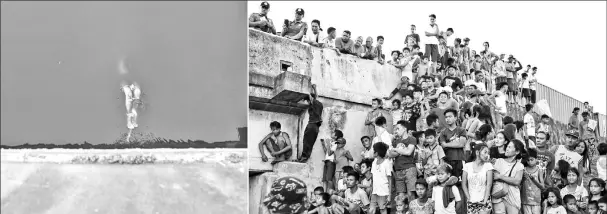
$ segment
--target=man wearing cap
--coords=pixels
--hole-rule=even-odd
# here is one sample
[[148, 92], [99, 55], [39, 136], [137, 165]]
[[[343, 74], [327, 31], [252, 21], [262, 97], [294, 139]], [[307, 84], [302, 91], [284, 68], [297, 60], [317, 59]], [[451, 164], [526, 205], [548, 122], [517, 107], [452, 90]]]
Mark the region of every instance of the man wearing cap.
[[569, 129], [566, 134], [566, 145], [554, 145], [549, 151], [555, 155], [554, 161], [557, 162], [560, 160], [564, 160], [568, 162], [572, 168], [578, 168], [578, 165], [582, 157], [579, 153], [578, 154], [575, 150], [579, 142], [579, 134], [577, 129]]
[[264, 1], [261, 5], [261, 12], [259, 13], [252, 13], [249, 18], [249, 27], [262, 31], [267, 33], [276, 34], [276, 30], [272, 21], [272, 20], [267, 17], [270, 8], [270, 4], [269, 3]]
[[311, 32], [306, 33], [306, 38], [304, 42], [309, 44], [312, 46], [322, 48], [323, 44], [323, 39], [326, 38], [326, 35], [323, 35], [323, 32], [321, 27], [320, 26], [320, 21], [315, 19], [311, 23]]
[[575, 107], [573, 110], [573, 111], [568, 123], [568, 129], [576, 129], [576, 131], [579, 127], [579, 119], [578, 117], [580, 109], [579, 107]]
[[295, 12], [295, 19], [296, 20], [292, 21], [285, 20], [286, 24], [283, 24], [283, 29], [281, 33], [281, 36], [298, 41], [302, 41], [303, 38], [308, 28], [308, 26], [306, 22], [302, 21], [305, 11], [301, 8], [297, 8]]

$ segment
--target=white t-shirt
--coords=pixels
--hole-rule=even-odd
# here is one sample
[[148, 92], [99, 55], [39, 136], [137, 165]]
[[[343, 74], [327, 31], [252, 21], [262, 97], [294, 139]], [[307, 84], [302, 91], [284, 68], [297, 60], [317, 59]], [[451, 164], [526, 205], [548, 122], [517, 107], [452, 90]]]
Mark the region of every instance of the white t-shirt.
[[345, 191], [345, 198], [348, 202], [357, 204], [361, 207], [363, 207], [370, 204], [369, 198], [367, 194], [363, 189], [359, 188], [357, 188], [357, 191], [353, 193], [349, 189]]
[[435, 211], [434, 214], [456, 214], [455, 205], [455, 201], [461, 201], [461, 199], [458, 188], [456, 186], [452, 186], [452, 192], [455, 198], [446, 208], [443, 204], [443, 187], [438, 185], [433, 187], [432, 194], [432, 199], [434, 202], [434, 207]]
[[372, 194], [380, 196], [387, 196], [390, 194], [389, 183], [389, 179], [388, 177], [392, 175], [392, 167], [386, 159], [380, 164], [377, 163], [378, 159], [375, 159], [372, 164], [372, 177], [373, 181], [372, 186], [373, 187]]
[[560, 160], [564, 160], [568, 162], [573, 168], [578, 168], [578, 164], [582, 157], [581, 155], [574, 151], [570, 151], [563, 145], [559, 145], [555, 153], [555, 163], [556, 163]]
[[536, 128], [535, 125], [535, 121], [532, 115], [528, 113], [524, 115], [524, 124], [526, 125], [527, 131], [527, 135], [530, 136], [535, 136], [535, 132]]
[[[434, 44], [438, 45], [438, 40], [436, 36], [426, 36], [425, 43], [426, 44]], [[432, 27], [429, 23], [427, 26], [426, 24], [426, 30], [424, 33], [425, 36], [425, 32], [429, 32], [432, 33], [437, 32], [438, 34], [438, 25], [434, 24]]]
[[463, 170], [467, 173], [468, 189], [470, 195], [469, 202], [481, 202], [484, 198], [486, 188], [487, 178], [487, 171], [493, 170], [493, 165], [490, 163], [485, 163], [479, 172], [475, 172], [473, 167], [475, 163], [473, 162], [469, 162], [464, 165]]
[[582, 201], [582, 198], [587, 197], [588, 197], [588, 193], [586, 189], [580, 185], [578, 185], [574, 192], [570, 192], [567, 187], [562, 188], [560, 192], [561, 196], [562, 197], [563, 197], [568, 194], [570, 194], [574, 196], [578, 202]]
[[607, 158], [603, 156], [600, 156], [597, 161], [597, 168], [598, 178], [600, 178], [604, 180], [607, 180]]
[[507, 114], [506, 97], [507, 96], [503, 93], [498, 91], [498, 92], [495, 93], [499, 93], [499, 96], [495, 96], [495, 100], [496, 104], [497, 107], [501, 107], [502, 108], [498, 111], [503, 114]]
[[477, 81], [470, 79], [472, 80], [468, 80], [464, 83], [465, 85], [466, 86], [475, 85], [479, 91], [484, 92], [486, 91], [486, 88], [484, 83], [482, 82], [475, 82]]
[[333, 48], [337, 47], [335, 45], [335, 39], [330, 39], [328, 36], [324, 38], [322, 42], [323, 43], [328, 47], [326, 48]]
[[528, 89], [529, 89], [530, 85], [529, 81], [527, 78], [526, 80], [522, 80], [521, 84], [521, 88]]
[[[334, 152], [335, 152], [336, 148], [337, 148], [337, 144], [332, 139], [328, 139], [332, 142], [330, 142], [330, 147], [329, 149]], [[325, 160], [330, 160], [328, 161], [334, 162], [334, 154], [330, 155], [329, 154], [328, 150], [327, 153], [325, 155]]]
[[339, 191], [346, 190], [348, 189], [346, 183], [345, 185], [345, 180], [342, 178], [343, 179], [339, 179], [337, 185], [338, 192]]
[[548, 214], [567, 214], [567, 212], [565, 208], [562, 206], [560, 205], [556, 208], [551, 208], [553, 207], [548, 208], [547, 213]]
[[304, 41], [311, 41], [319, 43], [323, 43], [323, 39], [324, 39], [328, 36], [322, 31], [318, 31], [318, 34], [314, 34], [310, 27], [307, 33], [305, 37], [306, 37]]
[[534, 75], [530, 75], [528, 76], [529, 84], [529, 88], [532, 90], [536, 90], [536, 82], [537, 80], [535, 76]]

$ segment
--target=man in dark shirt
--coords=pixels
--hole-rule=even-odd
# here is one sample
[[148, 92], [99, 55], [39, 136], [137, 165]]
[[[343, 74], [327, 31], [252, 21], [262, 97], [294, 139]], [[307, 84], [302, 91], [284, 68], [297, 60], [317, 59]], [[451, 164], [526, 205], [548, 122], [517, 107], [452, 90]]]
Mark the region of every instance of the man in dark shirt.
[[411, 25], [411, 34], [407, 35], [405, 39], [405, 41], [408, 41], [409, 37], [413, 37], [414, 40], [417, 45], [420, 45], [421, 40], [420, 39], [419, 35], [415, 33], [416, 29], [416, 26], [415, 25]]
[[299, 41], [302, 41], [303, 38], [308, 28], [308, 27], [307, 23], [302, 21], [305, 11], [301, 8], [297, 8], [296, 11], [295, 16], [295, 20], [293, 21], [288, 22], [288, 26], [283, 24], [283, 29], [281, 33], [281, 36], [291, 39]]
[[262, 31], [267, 33], [276, 34], [276, 30], [273, 23], [271, 19], [267, 17], [270, 8], [270, 4], [269, 3], [264, 1], [261, 5], [261, 12], [259, 13], [252, 13], [249, 18], [249, 27]]
[[458, 177], [462, 176], [463, 162], [465, 158], [464, 153], [464, 147], [466, 143], [466, 131], [462, 128], [457, 126], [455, 122], [457, 119], [457, 111], [453, 109], [447, 109], [444, 114], [445, 116], [445, 121], [448, 127], [442, 131], [439, 137], [440, 146], [444, 148], [446, 162], [453, 167], [453, 176]]
[[353, 40], [350, 39], [351, 33], [349, 30], [345, 30], [342, 35], [342, 37], [336, 39], [335, 42], [335, 46], [341, 53], [350, 54], [353, 46], [354, 44]]
[[550, 139], [550, 135], [545, 132], [541, 131], [536, 134], [536, 142], [535, 142], [537, 149], [538, 153], [537, 158], [538, 162], [537, 163], [540, 168], [545, 170], [545, 172], [546, 178], [545, 176], [546, 181], [550, 181], [552, 179], [548, 179], [551, 174], [551, 173], [555, 166], [555, 160], [554, 153], [549, 152], [547, 143]]
[[407, 122], [403, 120], [397, 122], [394, 132], [395, 138], [392, 143], [393, 149], [389, 151], [388, 157], [394, 158], [394, 164], [396, 187], [396, 192], [403, 198], [406, 194], [409, 196], [409, 200], [413, 200], [415, 191], [415, 184], [417, 177], [417, 172], [415, 155], [415, 146], [417, 142], [415, 137], [408, 135]]
[[307, 162], [311, 154], [314, 145], [319, 133], [319, 128], [322, 123], [322, 118], [323, 104], [317, 99], [318, 97], [315, 84], [311, 84], [312, 88], [310, 94], [305, 98], [309, 103], [308, 114], [309, 112], [309, 120], [307, 125], [304, 131], [303, 142], [303, 147], [301, 155], [298, 159], [298, 161], [303, 163]]

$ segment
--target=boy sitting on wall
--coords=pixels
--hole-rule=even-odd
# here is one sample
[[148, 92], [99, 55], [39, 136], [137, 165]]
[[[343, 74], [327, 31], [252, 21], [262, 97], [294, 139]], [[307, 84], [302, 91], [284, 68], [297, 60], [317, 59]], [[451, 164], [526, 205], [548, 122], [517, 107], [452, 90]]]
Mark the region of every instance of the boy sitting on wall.
[[271, 132], [263, 138], [259, 144], [259, 149], [261, 156], [263, 162], [267, 162], [268, 159], [264, 151], [264, 144], [274, 159], [270, 164], [275, 164], [289, 159], [292, 154], [292, 147], [289, 136], [286, 132], [281, 132], [281, 125], [278, 121], [274, 121], [270, 123]]

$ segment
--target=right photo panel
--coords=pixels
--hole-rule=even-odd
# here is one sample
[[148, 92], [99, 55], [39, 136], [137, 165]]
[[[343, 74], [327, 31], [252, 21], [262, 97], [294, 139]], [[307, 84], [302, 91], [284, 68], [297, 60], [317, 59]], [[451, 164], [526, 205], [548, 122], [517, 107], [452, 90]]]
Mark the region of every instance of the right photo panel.
[[604, 2], [310, 2], [248, 1], [248, 40], [249, 108], [248, 113], [249, 213], [270, 214], [286, 213], [375, 214], [432, 214], [436, 213], [471, 214], [607, 213], [607, 145], [605, 141], [607, 122], [606, 66], [606, 14]]

